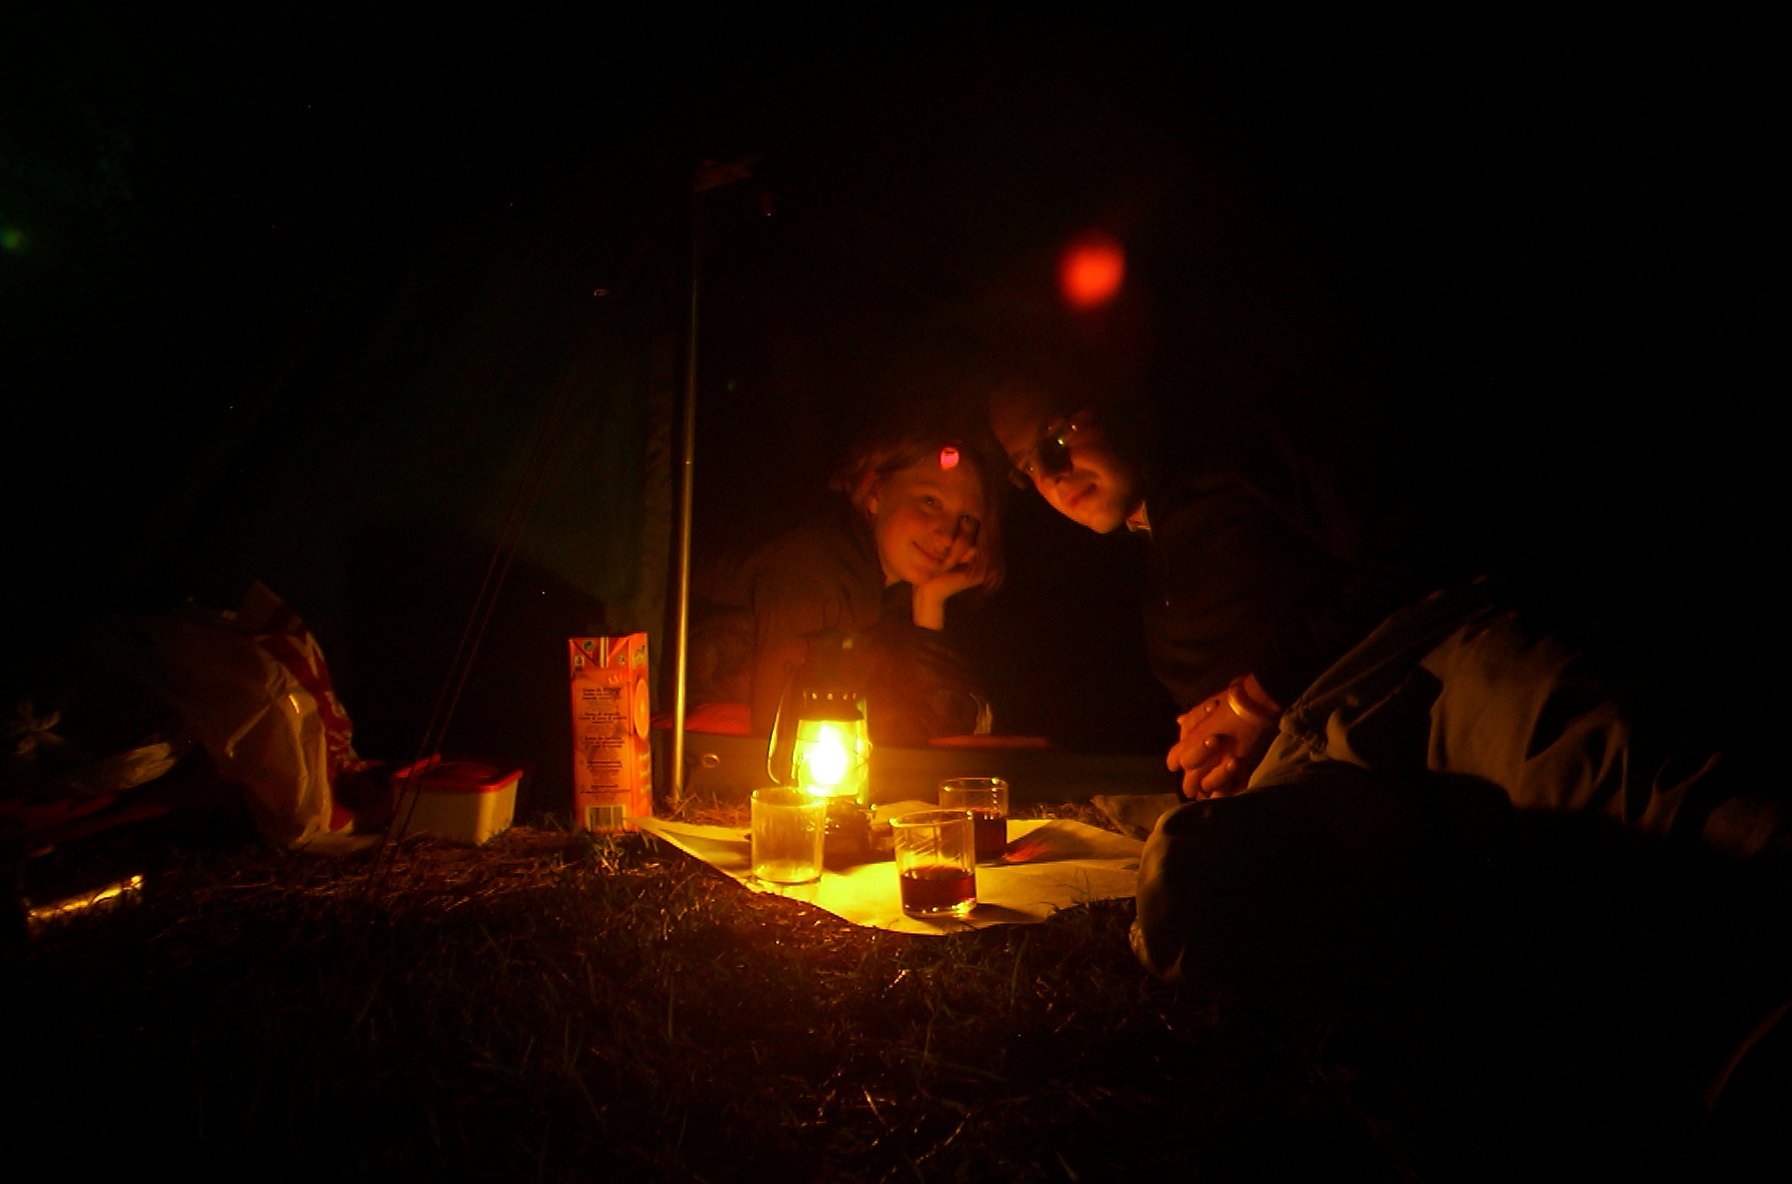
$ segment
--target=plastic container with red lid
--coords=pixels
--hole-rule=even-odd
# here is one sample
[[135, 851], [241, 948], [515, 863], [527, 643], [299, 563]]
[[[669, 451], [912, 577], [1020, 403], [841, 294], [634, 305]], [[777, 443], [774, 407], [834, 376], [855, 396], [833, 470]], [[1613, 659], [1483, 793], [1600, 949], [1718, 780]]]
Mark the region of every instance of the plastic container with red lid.
[[393, 775], [399, 793], [398, 812], [394, 822], [396, 838], [425, 833], [468, 845], [479, 845], [512, 825], [516, 794], [524, 770], [514, 765], [482, 758], [443, 757], [439, 753]]

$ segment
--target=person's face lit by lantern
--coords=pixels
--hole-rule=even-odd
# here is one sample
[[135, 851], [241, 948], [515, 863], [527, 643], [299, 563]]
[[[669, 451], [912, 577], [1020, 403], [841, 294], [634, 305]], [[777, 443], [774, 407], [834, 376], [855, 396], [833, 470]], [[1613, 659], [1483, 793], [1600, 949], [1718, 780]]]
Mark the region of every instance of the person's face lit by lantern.
[[919, 586], [971, 561], [985, 507], [984, 494], [973, 464], [964, 463], [956, 450], [946, 449], [878, 479], [864, 505], [871, 517], [878, 554], [887, 585], [903, 581]]
[[1066, 413], [1057, 412], [1041, 393], [1018, 390], [1004, 392], [991, 404], [991, 426], [1003, 446], [1019, 483], [1031, 483], [1058, 512], [1098, 533], [1109, 533], [1121, 527], [1143, 500], [1134, 468], [1113, 450], [1097, 416], [1086, 407]]

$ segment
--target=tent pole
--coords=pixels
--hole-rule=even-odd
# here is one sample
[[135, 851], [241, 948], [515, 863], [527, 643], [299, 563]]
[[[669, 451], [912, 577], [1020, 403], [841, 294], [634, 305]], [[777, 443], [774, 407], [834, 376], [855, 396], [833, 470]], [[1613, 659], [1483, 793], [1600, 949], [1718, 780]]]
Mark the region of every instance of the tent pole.
[[685, 378], [681, 416], [680, 485], [675, 585], [675, 666], [671, 763], [669, 787], [670, 803], [674, 811], [683, 804], [685, 787], [685, 720], [687, 712], [688, 645], [694, 484], [695, 418], [697, 387], [697, 358], [703, 228], [703, 194], [706, 187], [698, 184], [692, 197], [692, 230], [687, 337], [685, 345]]
[[683, 406], [681, 420], [680, 496], [675, 584], [675, 665], [671, 768], [669, 788], [671, 806], [677, 810], [684, 801], [690, 588], [694, 500], [695, 417], [697, 397], [698, 332], [705, 223], [705, 193], [753, 175], [754, 156], [730, 162], [702, 161], [693, 183], [691, 256]]

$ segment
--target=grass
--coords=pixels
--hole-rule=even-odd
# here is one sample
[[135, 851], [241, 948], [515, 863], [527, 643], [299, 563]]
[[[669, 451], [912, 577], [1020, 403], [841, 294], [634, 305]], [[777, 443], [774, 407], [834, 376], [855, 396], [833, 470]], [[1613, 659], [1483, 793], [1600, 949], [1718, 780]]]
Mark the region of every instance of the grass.
[[643, 836], [594, 837], [520, 826], [474, 851], [419, 838], [372, 860], [331, 861], [242, 846], [161, 848], [138, 901], [52, 926], [15, 957], [9, 984], [18, 1147], [77, 1179], [174, 1164], [190, 1177], [577, 1180], [1104, 1180], [1144, 1176], [1211, 1179], [1393, 1179], [1385, 1155], [1314, 1071], [1315, 1028], [1229, 1016], [1146, 975], [1128, 953], [1129, 901], [1077, 907], [1046, 923], [926, 939], [858, 928], [810, 906], [744, 891], [707, 867]]
[[[1128, 951], [1131, 902], [1094, 902], [1040, 923], [928, 939], [859, 928], [803, 903], [745, 891], [713, 869], [645, 836], [592, 837], [542, 825], [515, 828], [476, 850], [416, 838], [371, 859], [333, 860], [277, 852], [248, 841], [167, 842], [86, 852], [87, 874], [143, 871], [146, 886], [134, 901], [60, 922], [9, 952], [5, 986], [11, 1162], [74, 1180], [132, 1178], [172, 1169], [187, 1179], [665, 1181], [1408, 1181], [1538, 1179], [1551, 1160], [1496, 1103], [1518, 1083], [1465, 1071], [1462, 1059], [1405, 1057], [1374, 1045], [1375, 1031], [1322, 1015], [1224, 1009], [1147, 975]], [[1553, 1178], [1619, 1178], [1564, 1169]]]

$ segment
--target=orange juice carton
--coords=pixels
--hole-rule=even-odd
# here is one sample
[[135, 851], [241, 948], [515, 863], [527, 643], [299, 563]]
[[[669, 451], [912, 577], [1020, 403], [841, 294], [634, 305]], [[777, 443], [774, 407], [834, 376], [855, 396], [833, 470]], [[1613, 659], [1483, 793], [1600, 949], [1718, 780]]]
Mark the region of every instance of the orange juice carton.
[[635, 830], [631, 819], [652, 816], [652, 783], [647, 633], [640, 632], [622, 636], [569, 639], [573, 746], [574, 825], [593, 831]]

